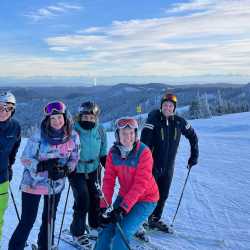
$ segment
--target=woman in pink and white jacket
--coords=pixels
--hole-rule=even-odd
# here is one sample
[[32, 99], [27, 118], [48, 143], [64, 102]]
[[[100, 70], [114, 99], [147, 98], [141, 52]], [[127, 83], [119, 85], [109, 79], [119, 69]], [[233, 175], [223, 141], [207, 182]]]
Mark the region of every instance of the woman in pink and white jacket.
[[[59, 202], [62, 190], [64, 189], [66, 176], [75, 170], [79, 157], [80, 144], [78, 134], [72, 128], [72, 122], [71, 117], [66, 108], [65, 104], [59, 101], [55, 101], [46, 105], [44, 110], [45, 116], [41, 124], [41, 128], [33, 134], [33, 135], [28, 141], [21, 158], [24, 169], [23, 176], [20, 187], [22, 192], [22, 210], [21, 219], [10, 240], [9, 245], [9, 250], [23, 250], [31, 230], [36, 219], [41, 196], [44, 195], [44, 202], [41, 227], [38, 237], [38, 250], [48, 250], [48, 208], [54, 209], [54, 214], [56, 214], [57, 207]], [[54, 201], [49, 202], [52, 193], [53, 191]], [[54, 224], [55, 216], [52, 223]], [[54, 185], [51, 187], [51, 182]]]

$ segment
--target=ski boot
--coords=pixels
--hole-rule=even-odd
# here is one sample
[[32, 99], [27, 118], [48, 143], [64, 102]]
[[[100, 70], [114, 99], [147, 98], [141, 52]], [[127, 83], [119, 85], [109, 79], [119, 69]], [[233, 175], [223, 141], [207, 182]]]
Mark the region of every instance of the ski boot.
[[148, 225], [145, 225], [144, 223], [144, 227], [148, 227], [150, 229], [156, 230], [166, 233], [173, 233], [173, 231], [167, 224], [155, 217], [150, 217], [148, 221]]
[[150, 239], [148, 235], [146, 235], [146, 229], [145, 231], [144, 227], [140, 227], [134, 235], [135, 238], [143, 242], [147, 243], [151, 240]]

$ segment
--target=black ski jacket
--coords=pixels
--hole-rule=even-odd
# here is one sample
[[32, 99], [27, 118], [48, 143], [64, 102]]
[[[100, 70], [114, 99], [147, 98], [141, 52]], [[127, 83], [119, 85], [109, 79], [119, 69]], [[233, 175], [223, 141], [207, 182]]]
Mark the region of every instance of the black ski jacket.
[[11, 119], [8, 120], [4, 122], [0, 122], [0, 184], [8, 180], [9, 180], [9, 168], [14, 164], [15, 160], [16, 154], [20, 145], [21, 139], [21, 129], [19, 123], [15, 120], [11, 118]]
[[191, 148], [191, 153], [190, 157], [194, 159], [198, 159], [199, 152], [198, 145], [198, 139], [196, 134], [194, 130], [188, 122], [183, 118], [179, 116], [175, 115], [171, 116], [167, 119], [162, 114], [160, 110], [154, 110], [149, 113], [146, 123], [143, 128], [141, 135], [141, 141], [150, 147], [153, 155], [154, 162], [153, 173], [155, 177], [166, 175], [172, 175], [177, 151], [180, 141], [181, 135], [184, 135], [189, 141]]

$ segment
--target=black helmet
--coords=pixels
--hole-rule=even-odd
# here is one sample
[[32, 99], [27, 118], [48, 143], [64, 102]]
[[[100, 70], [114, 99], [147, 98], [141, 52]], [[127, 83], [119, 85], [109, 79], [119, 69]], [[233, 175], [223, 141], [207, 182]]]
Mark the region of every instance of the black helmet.
[[161, 107], [162, 109], [162, 104], [166, 101], [171, 101], [174, 105], [175, 108], [174, 109], [175, 111], [177, 103], [177, 98], [174, 94], [170, 93], [169, 94], [168, 92], [164, 94], [161, 99]]
[[91, 101], [86, 101], [88, 102], [84, 102], [80, 105], [79, 110], [78, 109], [80, 115], [85, 114], [91, 114], [97, 116], [95, 117], [99, 116], [100, 112], [100, 108], [99, 107], [96, 103]]

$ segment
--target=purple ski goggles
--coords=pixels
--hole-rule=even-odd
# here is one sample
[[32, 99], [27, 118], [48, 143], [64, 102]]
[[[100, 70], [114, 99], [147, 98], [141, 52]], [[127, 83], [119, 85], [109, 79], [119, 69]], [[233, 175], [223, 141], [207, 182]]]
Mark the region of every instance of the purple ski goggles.
[[44, 111], [45, 115], [49, 115], [56, 114], [64, 114], [66, 109], [66, 107], [64, 103], [59, 101], [57, 101], [49, 103], [45, 106]]

